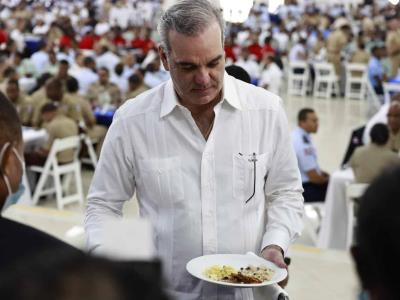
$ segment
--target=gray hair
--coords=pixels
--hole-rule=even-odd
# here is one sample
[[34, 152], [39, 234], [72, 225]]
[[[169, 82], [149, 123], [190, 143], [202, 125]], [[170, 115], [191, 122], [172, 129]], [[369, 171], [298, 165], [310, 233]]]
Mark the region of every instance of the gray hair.
[[188, 36], [195, 36], [201, 33], [216, 20], [219, 25], [221, 30], [221, 36], [222, 46], [224, 43], [224, 34], [225, 24], [220, 9], [214, 6], [207, 0], [181, 0], [174, 5], [167, 9], [160, 19], [158, 26], [158, 30], [161, 41], [161, 47], [168, 53], [171, 49], [168, 37], [169, 31], [173, 30], [181, 34]]

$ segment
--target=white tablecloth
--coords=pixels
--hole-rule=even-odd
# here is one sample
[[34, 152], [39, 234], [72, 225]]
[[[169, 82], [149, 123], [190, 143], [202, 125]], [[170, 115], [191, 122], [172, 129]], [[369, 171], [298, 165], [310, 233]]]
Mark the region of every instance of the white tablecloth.
[[[48, 135], [45, 129], [41, 129], [37, 130], [32, 128], [27, 127], [23, 127], [23, 131], [22, 131], [25, 150], [30, 149], [38, 148], [46, 142]], [[32, 205], [32, 195], [27, 175], [25, 170], [22, 180], [25, 187], [25, 190], [18, 202], [20, 204]]]
[[41, 129], [37, 130], [32, 128], [26, 127], [24, 127], [22, 132], [23, 134], [23, 139], [25, 147], [25, 148], [30, 147], [28, 148], [40, 146], [45, 143], [48, 137], [48, 135], [45, 129]]
[[349, 169], [335, 171], [332, 175], [329, 183], [325, 201], [325, 214], [323, 218], [319, 234], [317, 246], [320, 248], [329, 249], [327, 248], [335, 249], [346, 250], [346, 245], [348, 216], [346, 199], [345, 194], [347, 184], [354, 182], [354, 175], [352, 169], [348, 168]]

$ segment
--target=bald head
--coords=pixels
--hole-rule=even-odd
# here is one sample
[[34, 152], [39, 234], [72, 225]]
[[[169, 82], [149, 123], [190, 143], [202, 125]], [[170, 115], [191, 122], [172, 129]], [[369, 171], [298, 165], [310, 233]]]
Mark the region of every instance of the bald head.
[[387, 118], [388, 116], [388, 125], [392, 133], [397, 134], [398, 131], [399, 133], [400, 127], [400, 102], [396, 101], [395, 101], [391, 103], [388, 113]]
[[46, 87], [46, 94], [47, 96], [50, 100], [58, 102], [62, 100], [63, 96], [63, 86], [61, 81], [57, 78], [51, 78], [46, 81], [45, 89]]

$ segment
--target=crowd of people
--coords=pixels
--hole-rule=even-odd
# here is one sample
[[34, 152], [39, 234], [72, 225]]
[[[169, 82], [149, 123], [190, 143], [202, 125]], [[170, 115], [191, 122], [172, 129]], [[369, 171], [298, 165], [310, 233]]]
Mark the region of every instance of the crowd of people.
[[[99, 151], [107, 129], [93, 123], [95, 109], [115, 109], [127, 100], [169, 79], [169, 73], [161, 64], [157, 48], [160, 39], [156, 29], [158, 19], [163, 3], [159, 1], [143, 1], [73, 1], [70, 6], [62, 1], [11, 1], [3, 3], [0, 18], [0, 88], [17, 106], [21, 120], [25, 126], [41, 127], [43, 123], [41, 109], [46, 102], [57, 102], [63, 114], [72, 119], [98, 144]], [[247, 20], [241, 24], [227, 24], [225, 31], [225, 42], [224, 47], [227, 65], [234, 64], [244, 68], [250, 76], [251, 82], [279, 95], [283, 92], [284, 74], [289, 62], [303, 61], [308, 62], [331, 62], [342, 83], [345, 79], [344, 65], [348, 62], [367, 64], [369, 80], [378, 94], [383, 94], [382, 83], [389, 78], [396, 79], [400, 61], [400, 33], [399, 8], [382, 1], [369, 5], [350, 6], [309, 4], [297, 5], [296, 1], [290, 1], [284, 6], [280, 6], [275, 14], [271, 14], [265, 4], [255, 4]], [[45, 86], [50, 77], [61, 81], [63, 88], [63, 97], [53, 97], [45, 91]], [[311, 63], [311, 75], [314, 76]]]
[[[206, 1], [184, 1], [161, 16], [162, 1], [105, 1], [6, 1], [0, 5], [0, 89], [8, 99], [0, 96], [0, 124], [10, 131], [0, 133], [2, 182], [0, 186], [1, 206], [17, 191], [24, 165], [44, 165], [55, 139], [85, 133], [96, 146], [97, 154], [102, 154], [89, 191], [86, 227], [90, 250], [102, 247], [102, 221], [121, 216], [123, 203], [136, 193], [141, 204], [141, 213], [150, 219], [156, 231], [158, 250], [170, 282], [171, 294], [179, 298], [214, 295], [217, 291], [205, 288], [186, 273], [184, 263], [195, 256], [218, 251], [235, 252], [253, 251], [286, 269], [285, 256], [290, 243], [300, 234], [303, 209], [302, 197], [307, 202], [324, 201], [330, 175], [320, 168], [311, 135], [318, 130], [318, 114], [311, 108], [303, 108], [298, 115], [298, 127], [289, 135], [281, 99], [284, 74], [290, 62], [302, 61], [310, 64], [312, 74], [312, 62], [331, 62], [339, 79], [345, 81], [344, 65], [349, 62], [367, 65], [368, 79], [378, 95], [382, 93], [385, 80], [398, 80], [400, 63], [400, 7], [379, 1], [374, 4], [354, 7], [310, 4], [301, 6], [292, 0], [272, 15], [265, 4], [256, 4], [244, 24], [223, 24], [220, 13]], [[358, 182], [372, 183], [387, 166], [399, 164], [400, 136], [400, 108], [397, 95], [392, 95], [393, 102], [383, 105], [367, 125], [365, 146], [356, 149], [349, 162]], [[49, 137], [46, 144], [23, 155], [20, 125], [46, 129]], [[48, 237], [0, 218], [2, 231], [8, 228], [41, 238], [41, 246], [65, 247]], [[366, 290], [375, 288], [363, 268], [363, 259], [372, 254], [354, 249], [354, 255]], [[118, 109], [111, 127], [96, 123], [97, 112]], [[64, 151], [56, 159], [62, 164], [74, 160], [73, 151]], [[384, 183], [378, 180], [364, 196], [372, 203], [377, 189]], [[229, 73], [236, 73], [238, 78], [264, 88], [257, 88], [225, 75], [225, 64]], [[216, 294], [243, 299], [233, 290], [227, 289]], [[370, 243], [361, 230], [358, 234], [361, 248]], [[368, 212], [364, 207], [359, 224], [366, 228]], [[248, 220], [238, 233], [234, 226], [241, 217]], [[222, 217], [228, 207], [233, 218]], [[246, 116], [241, 109], [247, 105], [251, 107]], [[397, 170], [383, 176], [398, 176]], [[113, 267], [107, 266], [103, 271], [107, 274]], [[10, 101], [19, 116], [15, 112], [5, 101]], [[189, 203], [188, 194], [197, 201]], [[93, 261], [84, 261], [91, 269]], [[235, 203], [223, 201], [236, 198]], [[221, 143], [214, 135], [220, 135]]]

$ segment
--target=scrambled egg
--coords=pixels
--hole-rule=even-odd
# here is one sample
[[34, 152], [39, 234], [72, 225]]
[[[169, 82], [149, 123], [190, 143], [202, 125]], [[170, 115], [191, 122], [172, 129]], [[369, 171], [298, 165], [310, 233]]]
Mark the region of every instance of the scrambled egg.
[[215, 265], [208, 268], [204, 271], [204, 275], [213, 280], [220, 281], [225, 278], [229, 277], [232, 274], [236, 274], [237, 272], [238, 271], [234, 268], [230, 266], [222, 265], [224, 266], [217, 265]]

